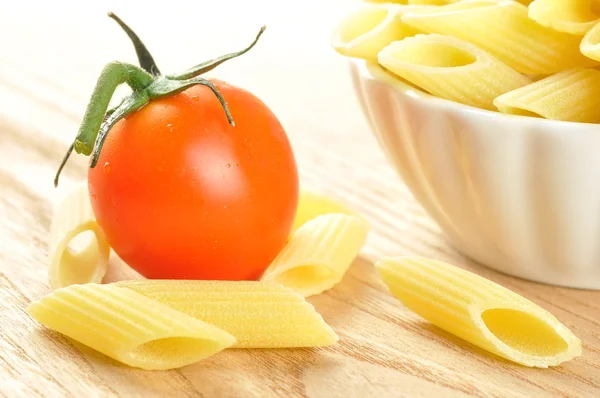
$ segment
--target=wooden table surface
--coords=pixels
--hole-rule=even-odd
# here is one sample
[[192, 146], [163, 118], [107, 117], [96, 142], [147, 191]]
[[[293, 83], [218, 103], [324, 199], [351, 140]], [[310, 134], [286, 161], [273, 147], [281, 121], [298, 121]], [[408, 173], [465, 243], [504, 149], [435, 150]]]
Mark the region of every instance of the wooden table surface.
[[[3, 2], [0, 6], [0, 396], [15, 397], [345, 397], [442, 397], [465, 396], [529, 397], [545, 396], [584, 397], [600, 396], [600, 293], [540, 285], [495, 273], [464, 258], [450, 246], [383, 157], [360, 112], [351, 87], [346, 62], [329, 48], [328, 41], [332, 26], [354, 3], [347, 0], [308, 0], [297, 2], [259, 0], [255, 1], [165, 2], [163, 7], [104, 4], [54, 2], [34, 6], [27, 2]], [[114, 59], [135, 62], [134, 50], [118, 27], [104, 15], [112, 9], [137, 30], [153, 52], [162, 70], [176, 72], [210, 57], [245, 46], [264, 22], [269, 28], [258, 46], [250, 53], [219, 68], [211, 74], [251, 90], [270, 106], [286, 127], [296, 153], [303, 185], [347, 201], [369, 219], [373, 228], [364, 251], [341, 283], [329, 292], [309, 299], [340, 336], [340, 343], [323, 349], [229, 350], [194, 365], [173, 371], [151, 372], [123, 367], [85, 348], [81, 353], [70, 340], [41, 328], [23, 312], [26, 304], [49, 292], [47, 281], [47, 239], [53, 199], [64, 190], [85, 178], [85, 159], [79, 157], [69, 164], [58, 191], [52, 185], [53, 175], [62, 155], [74, 136], [101, 66]], [[431, 256], [459, 265], [515, 290], [555, 314], [583, 341], [584, 353], [580, 358], [553, 369], [531, 369], [497, 359], [424, 322], [389, 295], [374, 273], [372, 262], [383, 255], [409, 255]], [[113, 260], [109, 280], [124, 278], [125, 267]]]

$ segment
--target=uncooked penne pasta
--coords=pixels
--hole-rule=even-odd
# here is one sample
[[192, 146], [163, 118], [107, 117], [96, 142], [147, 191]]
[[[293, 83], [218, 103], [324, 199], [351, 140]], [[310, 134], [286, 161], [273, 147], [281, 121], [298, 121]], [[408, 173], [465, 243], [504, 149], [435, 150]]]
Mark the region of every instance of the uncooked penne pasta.
[[307, 301], [299, 294], [291, 289], [272, 282], [236, 281], [206, 281], [144, 280], [117, 282], [118, 286], [131, 289], [175, 309], [225, 330], [237, 339], [236, 348], [261, 348], [310, 347], [331, 345], [337, 341], [337, 335]]
[[581, 355], [582, 349], [580, 340], [551, 314], [525, 298], [499, 285], [479, 276], [459, 268], [439, 261], [415, 257], [398, 257], [384, 259], [377, 262], [376, 267], [383, 280], [388, 286], [392, 294], [408, 308], [435, 325], [471, 343], [499, 356], [526, 366], [543, 368], [557, 365]]
[[565, 121], [595, 123], [600, 123], [600, 71], [593, 69], [576, 69], [559, 73], [500, 96], [493, 102], [502, 113], [530, 116], [540, 116], [548, 119]]
[[382, 3], [399, 4], [404, 5], [408, 4], [408, 0], [365, 0], [366, 3]]
[[395, 74], [436, 96], [469, 105], [494, 111], [493, 100], [500, 95], [531, 83], [529, 79], [515, 71], [484, 51], [474, 45], [456, 38], [434, 34], [420, 35], [390, 44], [380, 52], [378, 58], [381, 65]]
[[405, 12], [424, 7], [398, 6], [391, 6], [387, 4], [369, 6], [351, 14], [342, 21], [332, 35], [331, 44], [336, 51], [343, 55], [371, 60], [376, 60], [379, 51], [391, 42], [397, 40], [417, 34], [418, 30], [401, 22], [400, 16]]
[[354, 216], [341, 214], [329, 214], [320, 216], [306, 223], [298, 229], [264, 274], [263, 280], [278, 282], [295, 290], [304, 296], [308, 296], [320, 293], [331, 288], [339, 282], [359, 252], [366, 239], [369, 228], [368, 224], [360, 218]]
[[461, 0], [408, 0], [407, 3], [411, 5], [445, 5], [455, 3]]
[[55, 291], [28, 306], [27, 311], [32, 317], [45, 326], [130, 366], [144, 369], [157, 370], [176, 368], [190, 364], [216, 353], [234, 344], [235, 338], [223, 330], [171, 308], [130, 289], [122, 288], [111, 284], [101, 285], [91, 283], [83, 285], [72, 285]]
[[600, 19], [600, 15], [594, 10], [595, 0], [535, 0], [529, 6], [529, 17], [539, 24], [553, 29], [559, 31], [569, 33], [575, 35], [583, 35], [591, 29]]
[[300, 192], [297, 211], [292, 230], [292, 234], [302, 225], [318, 216], [333, 213], [339, 213], [352, 215], [360, 217], [357, 213], [340, 202], [323, 195], [310, 191], [302, 189]]
[[528, 17], [528, 7], [513, 1], [473, 0], [449, 5], [405, 13], [402, 17], [403, 22], [425, 32], [451, 36], [471, 43], [490, 53], [516, 71], [525, 74], [551, 74], [567, 69], [596, 65], [590, 59], [583, 56], [579, 50], [580, 37], [554, 30], [540, 25]]
[[600, 61], [600, 22], [593, 26], [586, 34], [582, 40], [580, 45], [580, 49], [583, 54], [587, 57], [596, 61]]
[[[88, 196], [87, 184], [82, 184], [68, 194], [58, 205], [54, 213], [50, 228], [49, 251], [49, 284], [53, 289], [70, 285], [92, 282], [100, 283], [106, 272], [110, 252], [110, 248], [102, 232], [95, 219]], [[91, 239], [82, 249], [76, 250], [68, 247], [74, 240], [88, 231]]]

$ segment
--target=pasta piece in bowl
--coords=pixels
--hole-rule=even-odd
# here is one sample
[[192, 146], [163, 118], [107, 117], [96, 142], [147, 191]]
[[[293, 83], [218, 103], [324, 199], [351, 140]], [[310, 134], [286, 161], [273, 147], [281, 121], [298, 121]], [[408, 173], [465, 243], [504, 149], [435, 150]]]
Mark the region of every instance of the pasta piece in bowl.
[[416, 257], [385, 258], [376, 263], [376, 268], [393, 295], [397, 298], [408, 308], [435, 325], [471, 343], [499, 356], [526, 366], [544, 368], [557, 365], [581, 355], [582, 351], [581, 341], [566, 327], [551, 314], [525, 298], [503, 287], [477, 275], [443, 262]]
[[504, 113], [528, 116], [543, 117], [547, 119], [589, 123], [600, 123], [600, 71], [593, 69], [576, 69], [562, 72], [504, 94], [494, 100], [494, 104], [500, 111]]
[[293, 289], [305, 296], [318, 294], [333, 287], [340, 281], [365, 242], [369, 228], [368, 224], [362, 219], [354, 216], [342, 214], [328, 214], [317, 217], [306, 223], [297, 230], [284, 248], [272, 263], [263, 277], [264, 280], [280, 283]]
[[407, 4], [414, 5], [445, 5], [454, 3], [459, 1], [461, 0], [406, 0]]
[[90, 283], [83, 285], [72, 285], [55, 291], [28, 306], [27, 311], [32, 317], [45, 326], [69, 337], [127, 365], [149, 370], [161, 370], [181, 367], [196, 362], [233, 345], [237, 341], [230, 334], [218, 328], [151, 299], [133, 290], [119, 287], [111, 284], [103, 285]]
[[339, 25], [332, 35], [331, 44], [336, 51], [343, 55], [360, 58], [376, 60], [378, 52], [391, 42], [415, 35], [421, 31], [401, 22], [401, 15], [408, 11], [422, 8], [423, 7], [395, 6], [385, 4], [371, 6], [361, 9], [347, 16]]
[[379, 63], [395, 74], [437, 96], [469, 105], [485, 109], [494, 109], [493, 100], [500, 95], [526, 85], [531, 82], [528, 78], [515, 71], [484, 51], [469, 43], [452, 37], [434, 34], [416, 36], [393, 43], [383, 49], [378, 55]]
[[[49, 251], [49, 282], [52, 289], [63, 287], [73, 284], [92, 283], [100, 283], [106, 272], [110, 253], [110, 248], [102, 231], [96, 221], [89, 200], [87, 184], [82, 184], [70, 192], [58, 205], [54, 212], [50, 228]], [[84, 246], [77, 250], [70, 247], [70, 243], [87, 233], [91, 239], [85, 242]]]
[[529, 6], [529, 17], [539, 24], [553, 29], [559, 31], [575, 35], [583, 35], [591, 29], [600, 19], [600, 15], [598, 7], [597, 0], [535, 0]]
[[583, 54], [588, 57], [597, 61], [600, 61], [600, 22], [592, 27], [586, 34], [582, 40], [580, 45], [580, 49]]
[[528, 7], [513, 1], [483, 0], [468, 0], [462, 2], [434, 8], [409, 12], [402, 16], [403, 22], [426, 33], [434, 33], [451, 36], [471, 43], [488, 52], [518, 72], [525, 74], [551, 74], [567, 69], [597, 65], [597, 63], [582, 55], [579, 50], [580, 37], [557, 31], [538, 24], [528, 17]]
[[339, 338], [315, 310], [313, 306], [294, 290], [272, 282], [238, 281], [188, 281], [166, 280], [118, 281], [117, 286], [133, 290], [170, 307], [227, 331], [236, 338], [235, 348], [270, 348], [327, 346], [335, 343]]

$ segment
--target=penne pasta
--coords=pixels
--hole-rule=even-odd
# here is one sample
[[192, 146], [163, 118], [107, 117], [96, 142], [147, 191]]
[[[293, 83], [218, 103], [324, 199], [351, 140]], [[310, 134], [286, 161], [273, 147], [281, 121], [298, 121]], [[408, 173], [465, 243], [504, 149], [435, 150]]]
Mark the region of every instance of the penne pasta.
[[548, 119], [577, 122], [600, 123], [600, 71], [593, 69], [576, 69], [559, 73], [500, 96], [493, 102], [502, 113], [530, 116], [540, 116]]
[[232, 334], [237, 339], [236, 348], [316, 347], [334, 344], [338, 339], [335, 333], [315, 310], [302, 296], [291, 289], [278, 284], [269, 282], [221, 281], [206, 281], [145, 280], [141, 281], [127, 281], [116, 283], [121, 287], [126, 287], [177, 310], [216, 326]]
[[586, 34], [582, 40], [580, 46], [580, 51], [587, 57], [596, 61], [600, 61], [600, 22], [593, 26]]
[[366, 3], [382, 3], [399, 4], [404, 5], [408, 4], [408, 1], [410, 0], [365, 0]]
[[390, 71], [434, 95], [465, 104], [489, 110], [495, 109], [493, 103], [494, 99], [500, 95], [530, 83], [529, 79], [515, 71], [484, 51], [467, 42], [451, 37], [434, 34], [420, 35], [390, 44], [379, 53], [378, 58], [380, 64]]
[[32, 317], [45, 326], [69, 337], [127, 365], [144, 369], [157, 370], [176, 368], [190, 364], [216, 353], [234, 344], [235, 338], [223, 330], [171, 308], [132, 290], [111, 285], [90, 284], [74, 285], [57, 290], [28, 306], [27, 311]]
[[408, 0], [407, 3], [411, 5], [445, 5], [455, 3], [461, 0]]
[[585, 57], [579, 51], [580, 37], [557, 31], [540, 25], [528, 18], [528, 7], [513, 1], [473, 0], [429, 9], [411, 11], [402, 16], [403, 22], [427, 33], [434, 33], [451, 36], [471, 43], [488, 52], [518, 72], [525, 74], [552, 74], [567, 69], [596, 65], [596, 63]]
[[600, 19], [600, 14], [597, 13], [595, 7], [595, 0], [535, 0], [529, 6], [529, 17], [539, 24], [553, 29], [559, 31], [569, 33], [575, 35], [583, 35], [593, 27]]
[[320, 216], [306, 223], [298, 229], [264, 274], [263, 280], [272, 281], [288, 286], [303, 295], [308, 296], [321, 293], [331, 288], [339, 282], [359, 252], [366, 239], [369, 227], [365, 221], [357, 217], [343, 214], [330, 214]]
[[296, 215], [292, 229], [292, 234], [301, 226], [318, 216], [333, 213], [341, 213], [360, 217], [357, 213], [343, 204], [324, 195], [317, 194], [317, 193], [305, 190], [300, 191], [298, 206]]
[[376, 264], [376, 268], [393, 295], [397, 298], [409, 309], [435, 325], [471, 343], [499, 356], [526, 366], [543, 368], [557, 365], [581, 355], [581, 341], [551, 314], [523, 297], [503, 287], [477, 275], [439, 261], [415, 257], [399, 257], [380, 260]]
[[[54, 289], [74, 284], [79, 284], [91, 282], [100, 283], [106, 272], [110, 252], [110, 248], [101, 229], [96, 222], [89, 200], [87, 184], [82, 184], [68, 194], [58, 205], [54, 213], [50, 227], [49, 250], [49, 285]], [[92, 239], [80, 250], [76, 251], [69, 246], [77, 237], [88, 232]]]
[[332, 35], [331, 44], [336, 51], [343, 55], [371, 60], [376, 60], [378, 52], [391, 42], [397, 40], [417, 34], [418, 30], [403, 23], [400, 18], [403, 13], [410, 10], [419, 9], [424, 7], [394, 6], [385, 4], [367, 7], [351, 14], [342, 21]]

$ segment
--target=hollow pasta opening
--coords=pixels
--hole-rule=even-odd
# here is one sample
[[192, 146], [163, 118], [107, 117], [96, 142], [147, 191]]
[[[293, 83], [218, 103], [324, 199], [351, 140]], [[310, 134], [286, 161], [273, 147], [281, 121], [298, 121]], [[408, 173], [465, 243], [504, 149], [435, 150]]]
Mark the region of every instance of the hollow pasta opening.
[[595, 27], [587, 33], [584, 40], [584, 44], [590, 45], [592, 46], [596, 46], [600, 44], [600, 25]]
[[157, 369], [183, 366], [197, 361], [212, 354], [220, 349], [218, 343], [214, 341], [199, 338], [187, 337], [170, 337], [153, 340], [145, 343], [137, 347], [128, 354], [136, 363], [145, 364], [144, 368], [152, 367]]
[[511, 348], [524, 354], [535, 356], [555, 356], [568, 350], [568, 344], [548, 323], [541, 319], [528, 313], [512, 309], [497, 308], [484, 311], [481, 315], [482, 319], [489, 331], [493, 333], [495, 337]]
[[96, 271], [99, 261], [102, 261], [102, 255], [95, 232], [89, 229], [81, 232], [73, 237], [68, 243], [66, 247], [63, 251], [60, 260], [61, 266], [59, 271], [59, 275], [61, 286], [67, 286], [73, 284], [80, 284], [89, 282], [91, 277]]
[[421, 40], [402, 42], [401, 46], [395, 46], [393, 51], [392, 56], [404, 62], [421, 66], [442, 68], [466, 66], [476, 62], [476, 57], [467, 51], [445, 43]]
[[321, 284], [327, 280], [333, 275], [333, 271], [325, 267], [308, 265], [304, 266], [295, 267], [276, 276], [277, 282], [295, 289], [302, 290], [310, 289]]
[[346, 44], [367, 33], [374, 29], [385, 20], [388, 15], [388, 10], [383, 8], [369, 8], [371, 9], [366, 9], [352, 15], [347, 19], [338, 33], [338, 38], [342, 43]]

